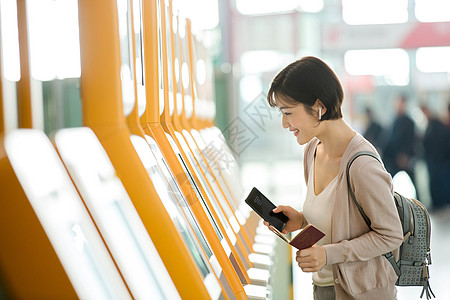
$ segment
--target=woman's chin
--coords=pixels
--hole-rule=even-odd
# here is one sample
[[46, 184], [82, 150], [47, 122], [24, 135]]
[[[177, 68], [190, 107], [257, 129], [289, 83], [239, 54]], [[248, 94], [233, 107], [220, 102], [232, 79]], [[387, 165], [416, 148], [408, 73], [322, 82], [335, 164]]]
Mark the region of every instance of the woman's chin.
[[306, 138], [300, 134], [296, 137], [296, 139], [298, 144], [302, 146], [308, 143], [312, 138]]
[[307, 143], [307, 141], [305, 141], [299, 134], [296, 138], [297, 142], [299, 145], [303, 145]]

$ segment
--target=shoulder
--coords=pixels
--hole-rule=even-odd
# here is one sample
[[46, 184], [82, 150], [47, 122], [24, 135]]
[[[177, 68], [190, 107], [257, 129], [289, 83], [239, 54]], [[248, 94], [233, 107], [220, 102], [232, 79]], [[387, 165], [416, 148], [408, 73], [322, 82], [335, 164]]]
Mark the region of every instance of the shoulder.
[[375, 149], [371, 149], [373, 146], [369, 143], [367, 144], [363, 143], [357, 147], [348, 155], [346, 165], [354, 158], [357, 153], [362, 151], [375, 153], [380, 161], [370, 156], [366, 155], [358, 156], [353, 162], [347, 172], [345, 172], [346, 181], [348, 185], [349, 193], [353, 192], [359, 203], [372, 221], [373, 217], [372, 214], [376, 212], [372, 211], [372, 208], [378, 207], [380, 209], [388, 199], [393, 199], [393, 184], [391, 175], [386, 170], [380, 159], [378, 154]]
[[[347, 153], [343, 156], [342, 161], [346, 167], [353, 160], [350, 170], [350, 174], [365, 172], [375, 169], [381, 170], [385, 171], [384, 165], [378, 152], [374, 146], [361, 135], [357, 134], [349, 146]], [[361, 153], [361, 152], [372, 153], [379, 159], [376, 159], [368, 155], [364, 155], [358, 156], [355, 160], [355, 156]]]

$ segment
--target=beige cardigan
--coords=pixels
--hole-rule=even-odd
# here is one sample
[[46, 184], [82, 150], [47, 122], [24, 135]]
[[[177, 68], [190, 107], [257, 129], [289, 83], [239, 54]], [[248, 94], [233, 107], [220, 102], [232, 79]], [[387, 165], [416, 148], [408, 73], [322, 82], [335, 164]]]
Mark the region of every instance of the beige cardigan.
[[[391, 177], [380, 163], [372, 157], [366, 156], [358, 157], [353, 163], [350, 170], [351, 185], [355, 194], [356, 198], [371, 221], [372, 230], [369, 229], [348, 192], [346, 174], [346, 167], [348, 162], [354, 154], [360, 151], [370, 151], [377, 153], [374, 147], [359, 134], [356, 134], [350, 142], [342, 157], [339, 171], [331, 222], [331, 244], [324, 246], [327, 254], [327, 264], [333, 266], [333, 275], [335, 283], [336, 299], [344, 299], [387, 300], [396, 298], [395, 284], [397, 277], [392, 267], [383, 254], [393, 250], [397, 260], [398, 248], [403, 240], [401, 223], [393, 199], [393, 189]], [[304, 153], [304, 171], [306, 183], [308, 180], [309, 168], [311, 167], [315, 150], [319, 140], [315, 138], [306, 145]]]

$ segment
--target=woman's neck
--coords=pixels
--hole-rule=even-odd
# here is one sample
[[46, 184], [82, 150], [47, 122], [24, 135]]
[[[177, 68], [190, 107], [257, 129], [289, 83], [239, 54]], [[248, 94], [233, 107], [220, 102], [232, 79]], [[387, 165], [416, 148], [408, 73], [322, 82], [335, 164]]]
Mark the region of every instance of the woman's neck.
[[321, 147], [324, 155], [333, 158], [340, 158], [345, 151], [350, 141], [357, 133], [342, 119], [338, 119], [336, 120], [322, 121], [323, 128], [317, 136], [321, 143]]

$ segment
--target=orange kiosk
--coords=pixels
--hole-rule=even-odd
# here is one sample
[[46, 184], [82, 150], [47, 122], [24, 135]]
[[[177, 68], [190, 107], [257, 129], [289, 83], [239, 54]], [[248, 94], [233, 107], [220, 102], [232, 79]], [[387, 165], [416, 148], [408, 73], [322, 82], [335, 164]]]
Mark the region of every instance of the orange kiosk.
[[[198, 150], [199, 148], [191, 135], [189, 130], [183, 129], [181, 126], [183, 119], [188, 127], [186, 120], [186, 109], [181, 108], [181, 122], [179, 119], [177, 110], [171, 108], [171, 124], [174, 128], [175, 135], [185, 152], [191, 164], [201, 180], [215, 208], [226, 226], [228, 231], [233, 237], [236, 243], [238, 252], [242, 260], [246, 262], [245, 266], [253, 282], [261, 284], [266, 284], [269, 275], [267, 271], [258, 271], [258, 269], [252, 267], [253, 262], [250, 262], [249, 255], [251, 251], [251, 244], [250, 239], [247, 235], [241, 228], [233, 213], [219, 184], [219, 182], [215, 177], [208, 162]], [[182, 65], [180, 72], [184, 75], [183, 87], [178, 77], [177, 86], [182, 92], [183, 97], [179, 97], [176, 102], [184, 101], [184, 107], [192, 109], [187, 109], [192, 119], [195, 114], [192, 100], [195, 99], [191, 96], [192, 78], [193, 72], [189, 72], [192, 65], [189, 61], [190, 52], [186, 44], [181, 54], [180, 39], [177, 35], [176, 43], [178, 58], [181, 63], [178, 66]], [[188, 35], [184, 32], [186, 37], [182, 40], [187, 44]], [[259, 258], [259, 266], [263, 266], [267, 268], [267, 264], [262, 264]], [[180, 30], [185, 30], [187, 26], [179, 26]]]
[[[242, 234], [247, 236], [243, 239], [254, 241], [256, 229], [260, 219], [243, 201], [246, 195], [241, 185], [239, 168], [233, 153], [228, 146], [222, 133], [214, 124], [213, 119], [215, 115], [215, 105], [213, 100], [212, 79], [212, 71], [208, 61], [205, 47], [198, 41], [194, 38], [188, 39], [192, 45], [190, 46], [192, 54], [192, 70], [199, 69], [192, 76], [192, 88], [186, 92], [194, 95], [194, 112], [187, 120], [185, 114], [179, 114], [183, 125], [188, 129], [187, 132], [191, 134], [201, 154], [209, 165], [218, 183], [226, 197], [235, 217], [244, 230]], [[270, 261], [262, 257], [256, 258], [253, 252], [251, 261], [264, 268], [270, 265]], [[203, 77], [201, 83], [198, 77]], [[199, 54], [198, 58], [195, 54]]]
[[[249, 267], [245, 263], [245, 259], [241, 252], [242, 246], [237, 239], [226, 218], [223, 213], [222, 209], [216, 199], [216, 196], [212, 190], [208, 181], [194, 160], [189, 148], [182, 135], [173, 128], [170, 115], [174, 113], [175, 109], [175, 101], [174, 97], [178, 94], [174, 90], [173, 74], [172, 47], [171, 39], [172, 31], [171, 22], [166, 22], [167, 26], [163, 27], [163, 37], [166, 36], [167, 51], [162, 52], [167, 52], [167, 63], [163, 65], [167, 75], [164, 77], [165, 95], [164, 100], [165, 100], [163, 113], [161, 115], [161, 124], [165, 131], [168, 138], [172, 143], [172, 148], [178, 148], [184, 163], [195, 181], [196, 181], [201, 193], [207, 202], [208, 207], [212, 208], [212, 213], [216, 215], [215, 218], [219, 220], [218, 225], [221, 231], [226, 233], [224, 236], [230, 246], [232, 253], [235, 257], [237, 262], [245, 277], [248, 277], [245, 270]], [[170, 20], [170, 17], [165, 18], [164, 13], [162, 19]], [[238, 246], [234, 250], [234, 245]]]
[[185, 203], [184, 199], [180, 198], [179, 187], [175, 186], [173, 176], [171, 176], [167, 166], [159, 159], [162, 155], [152, 137], [146, 135], [139, 122], [139, 118], [146, 112], [146, 105], [145, 76], [143, 68], [143, 43], [142, 20], [141, 16], [142, 8], [140, 1], [135, 1], [133, 7], [133, 14], [131, 18], [134, 25], [133, 46], [134, 68], [136, 95], [134, 108], [126, 118], [128, 126], [131, 132], [131, 141], [156, 189], [159, 196], [164, 206], [169, 213], [175, 225], [178, 229], [190, 253], [199, 267], [202, 271], [203, 279], [205, 285], [210, 294], [211, 298], [215, 299], [221, 297], [226, 299], [234, 297], [229, 284], [225, 279], [220, 277], [221, 271], [220, 267], [215, 258], [210, 256], [211, 251], [201, 232], [198, 227], [196, 220], [192, 218], [192, 214], [185, 212], [183, 208]]
[[54, 143], [62, 160], [97, 227], [134, 298], [141, 299], [146, 298], [151, 295], [159, 299], [181, 299], [170, 277], [132, 202], [116, 173], [106, 153], [95, 135], [91, 129], [84, 127], [82, 128], [71, 128], [58, 130], [54, 137]]
[[[200, 43], [194, 39], [190, 30], [190, 22], [188, 22], [186, 27], [187, 31], [186, 38], [184, 39], [184, 45], [189, 55], [184, 59], [188, 61], [188, 69], [191, 70], [189, 78], [189, 82], [183, 90], [183, 98], [192, 103], [193, 108], [189, 118], [186, 117], [186, 112], [182, 111], [181, 120], [176, 111], [172, 116], [173, 123], [179, 126], [179, 131], [187, 142], [192, 158], [208, 179], [220, 205], [230, 224], [238, 238], [242, 240], [244, 245], [243, 254], [249, 260], [248, 270], [252, 275], [253, 278], [263, 282], [267, 281], [269, 275], [267, 271], [260, 271], [256, 268], [251, 268], [252, 265], [259, 268], [267, 269], [271, 264], [270, 257], [264, 254], [254, 253], [253, 245], [251, 235], [251, 229], [246, 228], [245, 223], [246, 219], [242, 217], [237, 208], [233, 205], [235, 202], [223, 177], [225, 173], [229, 176], [236, 176], [237, 168], [237, 164], [231, 154], [222, 150], [218, 154], [226, 156], [227, 162], [231, 162], [235, 166], [224, 166], [213, 160], [209, 155], [209, 151], [216, 146], [211, 142], [208, 146], [203, 139], [198, 129], [201, 128], [197, 114], [202, 114], [208, 104], [206, 100], [198, 97], [197, 86], [198, 86], [196, 74], [192, 71], [196, 66], [194, 58], [193, 43]], [[184, 123], [184, 129], [180, 126]], [[234, 171], [233, 175], [228, 174]]]
[[[47, 136], [40, 130], [14, 128], [14, 124], [7, 124], [5, 116], [0, 114], [1, 131], [0, 138], [0, 278], [6, 298], [17, 299], [74, 299], [78, 298], [105, 299], [132, 299], [130, 294], [95, 227], [72, 184]], [[3, 88], [0, 92], [0, 107], [11, 107], [16, 106], [19, 101], [12, 93], [4, 93]], [[21, 113], [23, 126], [31, 125], [31, 98], [22, 100], [30, 104], [25, 108], [20, 105], [19, 110], [25, 109], [28, 113]], [[26, 15], [25, 2], [19, 4], [19, 13], [20, 35], [27, 28], [23, 25]], [[24, 83], [19, 85], [19, 92], [23, 97], [22, 87], [29, 91], [29, 72], [23, 72], [21, 79]], [[0, 52], [4, 53], [3, 40], [0, 40]], [[1, 67], [1, 88], [5, 81]], [[22, 60], [28, 61], [27, 54], [21, 56]], [[21, 44], [21, 51], [28, 46]]]
[[[221, 229], [216, 221], [217, 217], [209, 207], [194, 177], [193, 177], [175, 143], [171, 143], [172, 138], [165, 133], [160, 121], [160, 117], [164, 112], [166, 107], [164, 100], [169, 100], [164, 97], [164, 88], [167, 84], [167, 78], [164, 86], [164, 73], [167, 57], [162, 55], [168, 52], [164, 47], [165, 34], [162, 34], [162, 26], [165, 22], [157, 23], [159, 17], [163, 10], [157, 10], [158, 1], [143, 2], [143, 8], [144, 56], [144, 70], [146, 85], [147, 103], [146, 112], [139, 118], [150, 145], [156, 156], [159, 148], [163, 154], [157, 158], [159, 162], [169, 168], [172, 184], [176, 182], [174, 190], [179, 190], [184, 200], [185, 215], [191, 214], [198, 223], [204, 236], [219, 264], [222, 269], [222, 273], [232, 290], [235, 297], [242, 299], [256, 294], [248, 284], [244, 289], [240, 279], [246, 284], [246, 279], [238, 274], [242, 272], [235, 259]], [[166, 6], [162, 3], [161, 8]], [[154, 49], [157, 44], [159, 48]]]
[[[178, 105], [183, 102], [184, 97], [180, 97], [181, 94], [192, 99], [189, 89], [193, 86], [191, 82], [193, 71], [189, 72], [193, 63], [188, 63], [188, 57], [192, 56], [187, 46], [181, 52], [179, 34], [182, 30], [185, 36], [185, 41], [192, 37], [187, 37], [186, 28], [189, 32], [189, 27], [183, 26], [179, 26], [175, 19], [172, 23], [176, 30], [173, 30], [169, 23], [167, 32], [171, 33], [167, 38], [175, 51], [167, 51], [169, 55], [172, 53], [172, 63], [168, 67], [169, 71], [172, 69], [168, 77], [173, 80], [173, 84], [168, 83], [169, 89], [169, 108], [162, 116], [162, 122], [166, 132], [169, 132], [177, 145], [181, 150], [197, 176], [200, 180], [201, 185], [223, 225], [232, 242], [232, 246], [235, 246], [240, 258], [243, 262], [252, 283], [266, 285], [268, 280], [269, 274], [268, 270], [262, 270], [252, 267], [253, 262], [257, 263], [259, 267], [268, 268], [270, 260], [267, 256], [262, 257], [252, 255], [252, 263], [248, 255], [251, 250], [250, 239], [241, 228], [232, 211], [222, 191], [207, 162], [202, 155], [198, 155], [198, 148], [189, 131], [182, 129], [180, 123], [178, 116], [179, 111], [183, 114], [185, 105]], [[182, 87], [179, 74], [185, 75]], [[169, 10], [170, 19], [172, 19], [171, 10]], [[171, 117], [166, 117], [168, 111]], [[175, 31], [175, 35], [171, 32]]]
[[186, 142], [181, 134], [175, 131], [171, 123], [171, 119], [170, 115], [174, 113], [176, 105], [175, 97], [177, 95], [175, 83], [173, 55], [173, 37], [172, 22], [170, 2], [166, 2], [166, 10], [162, 12], [162, 20], [166, 19], [165, 26], [162, 26], [163, 35], [163, 43], [168, 49], [161, 53], [167, 53], [167, 57], [164, 62], [163, 69], [165, 76], [163, 77], [164, 95], [164, 109], [161, 115], [161, 123], [174, 149], [179, 149], [179, 154], [190, 173], [196, 182], [201, 192], [213, 214], [218, 221], [217, 223], [221, 231], [226, 233], [224, 236], [230, 246], [231, 252], [234, 256], [244, 276], [248, 277], [247, 271], [248, 265], [245, 264], [246, 257], [242, 254], [242, 246], [234, 234], [219, 204], [215, 198], [215, 196], [206, 178], [194, 161]]
[[132, 142], [125, 118], [133, 109], [135, 101], [133, 73], [132, 51], [130, 47], [130, 16], [131, 10], [130, 1], [101, 1], [78, 0], [79, 9], [81, 56], [81, 95], [83, 103], [83, 123], [92, 129], [106, 151], [116, 171], [133, 203], [144, 225], [179, 293], [182, 298], [195, 298], [200, 299], [212, 297], [202, 279], [202, 273], [200, 269], [195, 263], [159, 197], [158, 193], [138, 155]]
[[[190, 28], [190, 22], [187, 22], [186, 30], [187, 34], [184, 45], [186, 47], [189, 54], [186, 58], [190, 72], [188, 88], [183, 90], [183, 94], [192, 104], [192, 112], [189, 118], [186, 118], [186, 113], [182, 114], [182, 121], [177, 123], [184, 123], [184, 127], [181, 131], [197, 161], [199, 165], [203, 169], [205, 174], [209, 175], [208, 178], [213, 188], [216, 192], [217, 197], [221, 204], [226, 215], [236, 234], [245, 242], [247, 253], [252, 251], [252, 243], [247, 233], [238, 221], [237, 217], [232, 209], [230, 202], [234, 200], [233, 197], [221, 176], [223, 172], [227, 172], [228, 170], [207, 157], [208, 154], [206, 150], [207, 146], [198, 131], [201, 127], [197, 114], [201, 114], [205, 107], [206, 102], [205, 99], [199, 98], [197, 78], [196, 73], [194, 70], [196, 66], [194, 58], [195, 54], [193, 44], [198, 42], [193, 37]], [[232, 156], [228, 155], [225, 159], [237, 165]]]

